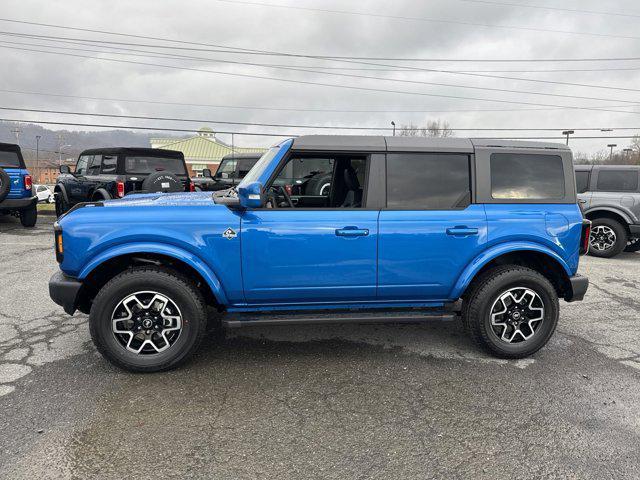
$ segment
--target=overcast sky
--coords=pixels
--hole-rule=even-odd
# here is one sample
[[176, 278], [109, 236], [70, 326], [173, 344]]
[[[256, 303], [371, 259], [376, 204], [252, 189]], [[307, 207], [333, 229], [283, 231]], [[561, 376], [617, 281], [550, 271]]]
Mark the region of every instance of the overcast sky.
[[[0, 21], [0, 31], [70, 38], [74, 43], [0, 35], [0, 106], [7, 107], [212, 120], [208, 122], [171, 122], [2, 111], [0, 117], [5, 118], [196, 129], [206, 123], [216, 130], [279, 132], [286, 134], [320, 133], [316, 130], [215, 124], [213, 120], [243, 122], [372, 127], [423, 123], [440, 118], [455, 128], [559, 128], [553, 132], [455, 132], [456, 136], [556, 136], [563, 128], [640, 127], [640, 108], [630, 102], [640, 101], [640, 61], [501, 63], [473, 62], [400, 62], [392, 60], [360, 60], [368, 64], [273, 56], [217, 53], [203, 44], [304, 55], [439, 59], [543, 59], [640, 57], [640, 6], [637, 1], [541, 0], [526, 3], [521, 0], [346, 1], [324, 0], [189, 0], [62, 0], [54, 2], [31, 0], [2, 0], [1, 18], [175, 40], [195, 43], [176, 43]], [[423, 71], [388, 71], [388, 65], [402, 65], [414, 68], [473, 72], [489, 75], [614, 87], [606, 89]], [[218, 60], [308, 68], [330, 67], [331, 75], [266, 67], [223, 63]], [[5, 90], [77, 96], [187, 104], [173, 105], [16, 94]], [[574, 150], [592, 152], [602, 149], [613, 140], [574, 140], [570, 141]], [[119, 45], [129, 49], [96, 54], [107, 44], [81, 45], [80, 40], [108, 40], [140, 45]], [[239, 74], [396, 92], [361, 90], [243, 77]], [[243, 136], [234, 139], [238, 145], [269, 145], [275, 139]], [[503, 70], [547, 70], [551, 69], [603, 70], [592, 72], [507, 72]], [[453, 85], [447, 86], [349, 77], [343, 74]], [[174, 68], [109, 61], [105, 58], [168, 65]], [[612, 110], [616, 112], [559, 108], [569, 106]], [[608, 135], [632, 135], [640, 129], [616, 131]], [[157, 44], [199, 50], [157, 49]], [[19, 50], [15, 48], [56, 51], [65, 55]], [[200, 59], [166, 58], [166, 54], [196, 57]], [[365, 15], [318, 11], [313, 9], [357, 12]], [[618, 138], [613, 142], [625, 147], [630, 141]], [[299, 8], [283, 8], [266, 5], [294, 6]], [[484, 89], [504, 89], [516, 92], [493, 91]], [[556, 31], [588, 33], [592, 35], [564, 33]], [[598, 131], [581, 135], [603, 135]], [[232, 106], [261, 107], [239, 109]]]

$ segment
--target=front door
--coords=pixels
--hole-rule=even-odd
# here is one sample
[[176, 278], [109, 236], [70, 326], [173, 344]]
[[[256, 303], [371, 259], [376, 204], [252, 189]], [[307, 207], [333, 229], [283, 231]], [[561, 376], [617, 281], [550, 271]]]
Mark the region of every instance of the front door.
[[[347, 156], [312, 158], [293, 155], [282, 167], [279, 174], [266, 188], [269, 200], [266, 208], [247, 211], [242, 215], [241, 234], [243, 278], [245, 297], [249, 304], [309, 304], [350, 303], [375, 300], [376, 291], [376, 257], [378, 237], [378, 210], [366, 210], [365, 175], [368, 163], [366, 157]], [[331, 185], [320, 192], [317, 188], [318, 179], [328, 177]], [[310, 168], [300, 168], [301, 164]]]
[[464, 154], [388, 153], [387, 158], [387, 208], [381, 212], [379, 220], [379, 253], [378, 298], [383, 301], [431, 301], [446, 300], [464, 267], [480, 252], [487, 240], [487, 223], [484, 205], [471, 204], [470, 155]]

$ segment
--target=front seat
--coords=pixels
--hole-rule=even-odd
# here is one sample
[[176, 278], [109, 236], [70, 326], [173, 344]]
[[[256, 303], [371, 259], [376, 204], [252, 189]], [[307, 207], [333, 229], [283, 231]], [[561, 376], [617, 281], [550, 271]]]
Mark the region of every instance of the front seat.
[[343, 208], [357, 208], [361, 207], [363, 193], [355, 170], [351, 165], [350, 165], [345, 168], [343, 173], [345, 186], [347, 191], [345, 198], [341, 206]]

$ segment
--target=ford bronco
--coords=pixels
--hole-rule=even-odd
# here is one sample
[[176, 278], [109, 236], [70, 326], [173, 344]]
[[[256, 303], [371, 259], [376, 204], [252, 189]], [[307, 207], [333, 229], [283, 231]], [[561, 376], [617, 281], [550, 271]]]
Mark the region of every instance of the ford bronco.
[[[190, 356], [201, 342], [209, 320], [227, 327], [348, 322], [412, 322], [460, 316], [467, 333], [487, 351], [504, 358], [520, 358], [533, 354], [548, 342], [559, 320], [559, 297], [567, 301], [581, 300], [587, 291], [588, 279], [577, 274], [580, 255], [588, 249], [589, 221], [583, 219], [577, 200], [571, 150], [562, 145], [525, 142], [399, 137], [305, 136], [284, 141], [266, 152], [237, 187], [215, 193], [147, 194], [78, 205], [55, 224], [55, 251], [61, 270], [50, 279], [50, 297], [70, 314], [78, 310], [89, 314], [90, 333], [98, 350], [114, 364], [133, 371], [156, 371], [174, 367]], [[315, 175], [292, 179], [291, 163], [312, 162]], [[318, 173], [329, 174], [329, 188], [308, 185]]]
[[61, 165], [55, 189], [55, 200], [56, 214], [60, 216], [76, 204], [88, 202], [121, 198], [129, 193], [194, 191], [194, 186], [189, 177], [183, 153], [171, 150], [144, 148], [101, 148], [82, 151], [79, 157], [73, 173], [67, 165]]
[[577, 190], [579, 200], [582, 204], [585, 217], [592, 221], [589, 255], [608, 258], [616, 256], [623, 251], [634, 252], [640, 250], [640, 167], [629, 165], [577, 165], [575, 169]]
[[19, 217], [21, 224], [25, 227], [34, 227], [37, 221], [37, 208], [38, 198], [33, 190], [32, 179], [27, 170], [20, 149], [19, 145], [0, 143], [0, 214], [12, 214]]

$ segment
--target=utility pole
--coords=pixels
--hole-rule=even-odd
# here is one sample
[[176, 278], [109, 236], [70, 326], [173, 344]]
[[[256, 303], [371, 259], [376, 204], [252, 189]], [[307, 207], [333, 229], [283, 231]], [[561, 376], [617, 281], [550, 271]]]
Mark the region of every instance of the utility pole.
[[39, 157], [39, 141], [41, 137], [41, 135], [37, 135], [35, 136], [36, 140], [36, 169], [38, 173], [38, 181], [40, 181], [41, 171], [40, 172]]
[[613, 150], [613, 148], [617, 147], [617, 144], [609, 144], [606, 146], [610, 148], [610, 163], [612, 162]]
[[562, 132], [562, 134], [566, 136], [566, 144], [568, 147], [569, 143], [569, 139], [570, 135], [574, 134], [576, 132], [573, 130], [567, 130]]
[[12, 133], [14, 133], [16, 140], [16, 144], [20, 145], [19, 144], [19, 137], [22, 132], [22, 131], [19, 127], [15, 126], [17, 127], [12, 130]]
[[397, 135], [396, 134], [396, 125], [394, 121], [391, 121], [391, 124], [393, 128], [393, 136]]

